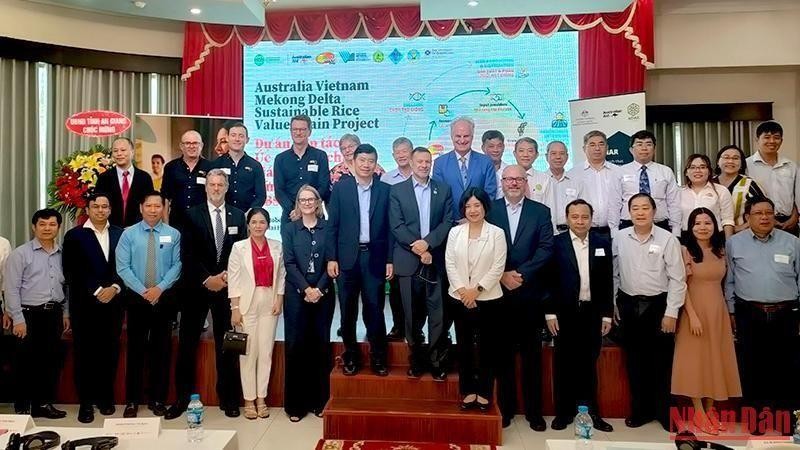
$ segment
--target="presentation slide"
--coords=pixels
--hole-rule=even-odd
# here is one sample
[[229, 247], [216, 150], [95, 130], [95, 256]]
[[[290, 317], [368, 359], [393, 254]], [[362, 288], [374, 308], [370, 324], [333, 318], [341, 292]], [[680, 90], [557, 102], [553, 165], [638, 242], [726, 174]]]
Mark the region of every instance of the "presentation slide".
[[393, 38], [377, 43], [365, 38], [342, 42], [330, 39], [314, 44], [293, 40], [279, 46], [267, 41], [244, 49], [244, 120], [251, 134], [247, 152], [263, 164], [267, 178], [268, 206], [280, 216], [272, 184], [272, 162], [277, 154], [291, 147], [289, 119], [296, 114], [306, 114], [312, 118], [311, 144], [328, 152], [330, 167], [342, 161], [337, 142], [344, 133], [354, 133], [378, 149], [380, 166], [392, 170], [391, 142], [398, 137], [407, 136], [415, 145], [428, 147], [435, 157], [452, 149], [449, 124], [458, 116], [470, 116], [476, 123], [473, 149], [480, 150], [482, 133], [490, 128], [500, 130], [506, 137], [505, 161], [513, 164], [512, 146], [521, 136], [533, 137], [540, 145], [541, 155], [534, 166], [543, 171], [546, 167], [544, 148], [549, 141], [560, 140], [571, 150], [569, 127], [569, 101], [578, 97], [578, 32], [559, 32], [545, 38], [527, 32], [511, 40], [495, 34], [455, 36], [442, 41], [429, 36], [413, 39]]

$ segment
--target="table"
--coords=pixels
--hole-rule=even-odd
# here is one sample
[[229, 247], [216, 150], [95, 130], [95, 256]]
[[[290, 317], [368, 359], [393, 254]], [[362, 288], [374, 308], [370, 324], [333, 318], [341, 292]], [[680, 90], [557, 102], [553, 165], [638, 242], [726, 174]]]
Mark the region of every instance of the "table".
[[[235, 430], [213, 430], [205, 429], [205, 437], [200, 443], [191, 443], [187, 441], [186, 430], [161, 429], [158, 439], [121, 439], [116, 449], [131, 450], [135, 449], [148, 450], [162, 449], [179, 450], [238, 450], [238, 445]], [[30, 434], [42, 431], [55, 431], [61, 436], [61, 443], [71, 440], [89, 437], [106, 436], [102, 428], [56, 427], [37, 426], [22, 434]], [[0, 437], [0, 444], [4, 449], [8, 439], [8, 433]]]

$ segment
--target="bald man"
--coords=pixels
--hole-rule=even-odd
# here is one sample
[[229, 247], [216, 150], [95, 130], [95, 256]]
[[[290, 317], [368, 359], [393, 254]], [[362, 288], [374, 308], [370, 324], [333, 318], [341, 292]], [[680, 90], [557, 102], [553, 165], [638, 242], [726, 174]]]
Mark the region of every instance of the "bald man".
[[189, 130], [182, 134], [180, 145], [182, 157], [173, 160], [165, 165], [161, 192], [167, 200], [167, 206], [164, 211], [164, 220], [181, 232], [186, 221], [186, 213], [191, 207], [206, 203], [206, 175], [213, 165], [210, 161], [202, 157], [203, 141], [201, 136], [196, 130]]
[[142, 217], [139, 206], [142, 199], [146, 194], [154, 190], [152, 179], [148, 173], [140, 169], [136, 169], [133, 164], [133, 154], [134, 148], [133, 143], [128, 137], [118, 137], [112, 142], [111, 153], [115, 166], [114, 170], [109, 170], [98, 176], [95, 191], [107, 194], [111, 205], [111, 214], [108, 221], [113, 225], [124, 227], [132, 225], [141, 221]]

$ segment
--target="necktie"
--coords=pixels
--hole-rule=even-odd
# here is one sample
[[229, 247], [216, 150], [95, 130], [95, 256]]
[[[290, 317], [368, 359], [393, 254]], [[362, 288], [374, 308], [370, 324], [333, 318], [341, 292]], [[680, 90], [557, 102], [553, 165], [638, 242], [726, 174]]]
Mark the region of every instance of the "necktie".
[[130, 189], [130, 185], [128, 179], [129, 175], [129, 171], [126, 170], [122, 172], [123, 178], [121, 190], [123, 203], [123, 216], [124, 216], [127, 204], [127, 201]]
[[149, 234], [147, 252], [146, 256], [145, 279], [144, 283], [146, 288], [150, 288], [156, 285], [156, 257], [155, 238], [154, 229], [150, 227]]
[[467, 187], [467, 170], [466, 159], [463, 155], [459, 158], [460, 162], [460, 172], [462, 180], [462, 183], [465, 188]]
[[216, 255], [216, 259], [219, 264], [221, 256], [223, 246], [224, 236], [223, 221], [222, 223], [221, 211], [218, 207], [215, 210], [216, 215], [215, 226], [215, 233]]
[[649, 178], [647, 172], [647, 166], [643, 165], [640, 172], [639, 187], [639, 192], [641, 193], [650, 194], [650, 187]]

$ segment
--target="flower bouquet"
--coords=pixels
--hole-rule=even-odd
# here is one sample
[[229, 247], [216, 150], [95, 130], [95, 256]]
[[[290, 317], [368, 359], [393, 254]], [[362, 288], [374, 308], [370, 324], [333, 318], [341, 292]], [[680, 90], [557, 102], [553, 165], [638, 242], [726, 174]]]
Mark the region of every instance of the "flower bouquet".
[[86, 196], [95, 188], [98, 175], [113, 167], [113, 162], [109, 150], [101, 144], [96, 144], [89, 149], [77, 151], [55, 163], [54, 174], [52, 180], [48, 186], [48, 206], [57, 210], [68, 219], [73, 221], [77, 218], [79, 223], [83, 221], [87, 204]]

